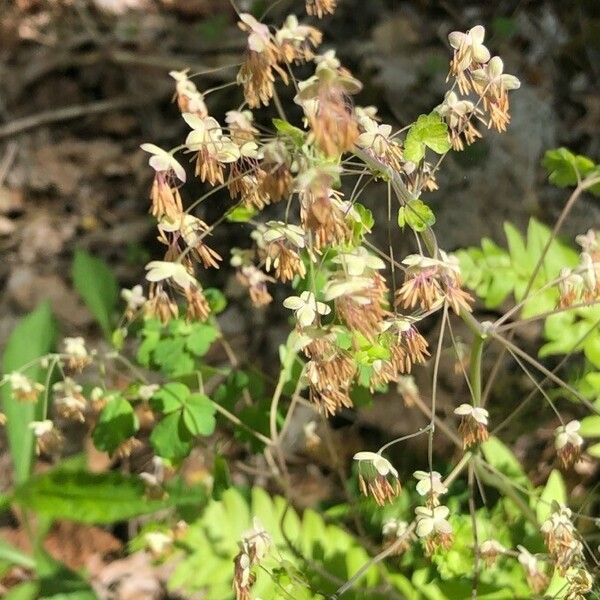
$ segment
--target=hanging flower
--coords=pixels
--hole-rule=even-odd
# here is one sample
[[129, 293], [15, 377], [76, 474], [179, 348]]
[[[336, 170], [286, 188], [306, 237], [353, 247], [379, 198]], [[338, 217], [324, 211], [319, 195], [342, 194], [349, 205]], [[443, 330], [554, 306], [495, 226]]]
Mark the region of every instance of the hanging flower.
[[149, 164], [155, 172], [150, 198], [152, 203], [150, 213], [157, 218], [165, 216], [174, 219], [183, 212], [181, 198], [177, 186], [177, 180], [183, 183], [186, 181], [186, 174], [184, 169], [178, 161], [169, 153], [153, 144], [145, 143], [139, 147], [150, 154]]
[[248, 33], [246, 58], [237, 76], [237, 82], [243, 86], [245, 99], [250, 108], [256, 108], [262, 104], [267, 106], [274, 93], [274, 85], [275, 77], [273, 71], [277, 72], [285, 83], [287, 83], [287, 74], [278, 66], [279, 54], [278, 49], [271, 37], [268, 26], [259, 22], [251, 15], [247, 13], [241, 13], [238, 25], [242, 31]]
[[351, 75], [346, 69], [342, 68], [333, 51], [330, 51], [314, 59], [317, 64], [314, 75], [307, 80], [299, 82], [298, 86], [299, 92], [296, 97], [295, 101], [303, 106], [308, 101], [317, 101], [313, 104], [309, 104], [311, 109], [306, 116], [316, 144], [327, 156], [336, 157], [342, 153], [351, 150], [359, 135], [358, 125], [354, 114], [350, 107], [350, 95], [358, 93], [362, 88], [362, 84]]
[[256, 518], [253, 519], [253, 528], [244, 533], [240, 545], [240, 550], [234, 561], [234, 569], [233, 588], [236, 595], [236, 600], [251, 600], [250, 591], [255, 581], [255, 576], [252, 572], [252, 567], [259, 564], [265, 557], [271, 545], [271, 538], [260, 524]]
[[338, 0], [306, 0], [306, 10], [307, 14], [313, 16], [317, 16], [320, 20], [326, 14], [333, 14], [337, 6]]
[[356, 145], [359, 147], [369, 151], [379, 159], [397, 171], [401, 170], [402, 158], [402, 153], [401, 146], [391, 137], [392, 133], [392, 129], [390, 125], [386, 124], [379, 124], [373, 119], [365, 115], [361, 116], [357, 113], [358, 121], [362, 131], [356, 140]]
[[68, 367], [75, 371], [81, 371], [86, 366], [92, 362], [92, 358], [85, 345], [85, 341], [83, 337], [69, 337], [63, 339], [64, 353], [66, 356]]
[[291, 296], [285, 299], [283, 303], [284, 307], [294, 311], [297, 322], [300, 327], [306, 327], [313, 324], [318, 315], [326, 315], [330, 313], [331, 309], [327, 304], [316, 301], [315, 294], [309, 291], [303, 291], [300, 296]]
[[411, 544], [415, 538], [413, 533], [409, 529], [409, 524], [405, 521], [393, 518], [385, 520], [382, 527], [383, 545], [385, 549], [393, 547], [395, 548], [393, 555], [400, 555], [410, 548]]
[[463, 447], [467, 449], [475, 445], [486, 441], [489, 437], [488, 426], [488, 420], [489, 414], [487, 410], [480, 407], [475, 407], [465, 403], [458, 406], [453, 413], [462, 417], [459, 427], [459, 432], [463, 440]]
[[223, 165], [237, 161], [240, 155], [238, 146], [227, 137], [223, 135], [221, 127], [216, 119], [209, 117], [202, 118], [190, 113], [183, 113], [183, 118], [192, 129], [187, 137], [185, 143], [189, 151], [197, 153], [195, 173], [202, 181], [206, 181], [212, 185], [224, 183]]
[[279, 52], [283, 58], [288, 63], [298, 63], [310, 61], [314, 56], [313, 50], [322, 42], [322, 33], [314, 27], [299, 24], [297, 17], [294, 15], [289, 15], [284, 22], [283, 26], [275, 34], [275, 38]]
[[470, 89], [469, 81], [465, 75], [466, 70], [476, 68], [482, 64], [487, 63], [490, 59], [490, 53], [486, 46], [483, 44], [485, 36], [485, 29], [482, 25], [477, 25], [465, 33], [456, 31], [452, 32], [448, 35], [449, 42], [454, 51], [453, 59], [450, 64], [450, 74], [456, 78], [460, 91], [465, 95]]
[[23, 374], [19, 372], [12, 372], [5, 376], [5, 380], [11, 385], [11, 389], [13, 394], [16, 399], [22, 402], [36, 403], [41, 392], [45, 389], [43, 385], [33, 381]]
[[471, 312], [472, 297], [461, 288], [462, 282], [460, 270], [456, 257], [447, 255], [444, 251], [439, 250], [440, 259], [432, 258], [416, 254], [408, 256], [401, 262], [407, 266], [404, 285], [396, 292], [396, 303], [404, 308], [411, 309], [418, 303], [423, 310], [430, 311], [439, 308], [445, 299], [453, 310], [458, 314], [463, 310]]
[[70, 377], [66, 377], [62, 382], [58, 382], [53, 385], [54, 399], [53, 405], [57, 413], [61, 418], [69, 420], [74, 420], [82, 423], [85, 422], [85, 415], [87, 408], [87, 403], [85, 398], [82, 394], [82, 387], [78, 384]]
[[126, 309], [125, 314], [127, 319], [131, 320], [135, 315], [145, 304], [147, 300], [143, 293], [143, 289], [141, 285], [137, 284], [131, 289], [121, 289], [121, 297], [126, 303]]
[[397, 471], [390, 462], [378, 453], [363, 451], [355, 454], [353, 458], [358, 461], [359, 483], [360, 488], [363, 495], [373, 497], [377, 504], [382, 506], [387, 502], [392, 502], [395, 497], [400, 493], [401, 489]]
[[52, 421], [47, 419], [43, 421], [33, 421], [29, 423], [28, 427], [32, 430], [33, 434], [36, 439], [36, 451], [37, 455], [44, 454], [52, 455], [58, 453], [62, 446], [64, 441], [62, 434], [56, 429]]
[[159, 282], [170, 281], [184, 290], [198, 286], [196, 279], [191, 275], [183, 264], [174, 262], [164, 261], [151, 261], [145, 267], [147, 271], [146, 275], [146, 279], [151, 282]]
[[417, 470], [412, 474], [418, 482], [416, 486], [416, 490], [419, 495], [425, 497], [427, 506], [434, 508], [439, 505], [439, 497], [448, 492], [448, 488], [444, 484], [440, 473], [436, 471], [429, 472]]
[[487, 566], [490, 567], [496, 562], [498, 556], [506, 553], [506, 548], [500, 543], [497, 540], [491, 539], [483, 542], [479, 547], [479, 553], [481, 557]]
[[473, 143], [477, 139], [482, 137], [471, 121], [472, 118], [479, 115], [480, 111], [475, 109], [474, 103], [468, 100], [459, 99], [455, 92], [451, 91], [446, 93], [443, 103], [436, 107], [435, 111], [445, 119], [449, 128], [452, 145], [455, 150], [459, 151], [464, 149], [464, 144], [469, 145]]
[[577, 532], [572, 522], [572, 513], [570, 509], [564, 506], [555, 505], [553, 513], [542, 524], [540, 528], [545, 540], [549, 553], [561, 575], [564, 576], [569, 568], [580, 561], [583, 556], [583, 545], [578, 538]]
[[444, 506], [426, 507], [420, 506], [415, 509], [416, 519], [416, 533], [418, 537], [425, 540], [425, 546], [427, 554], [431, 555], [439, 548], [446, 550], [452, 545], [453, 539], [453, 531], [451, 526], [447, 519], [449, 512], [448, 507]]
[[549, 578], [540, 568], [537, 558], [521, 545], [517, 546], [518, 552], [518, 560], [525, 572], [529, 586], [537, 594], [538, 594], [545, 590], [549, 582]]
[[581, 423], [575, 419], [564, 425], [558, 427], [555, 431], [555, 447], [557, 451], [558, 457], [565, 469], [574, 465], [579, 459], [581, 455], [583, 444], [583, 439], [579, 433]]
[[341, 265], [348, 275], [354, 277], [361, 276], [366, 272], [369, 274], [377, 270], [385, 269], [385, 264], [383, 260], [369, 252], [363, 246], [360, 246], [350, 251], [338, 253], [332, 260], [333, 263]]
[[203, 95], [197, 90], [196, 85], [187, 77], [188, 69], [181, 71], [170, 71], [169, 74], [176, 82], [176, 90], [174, 99], [176, 99], [181, 113], [190, 113], [195, 114], [200, 117], [204, 117], [208, 115], [208, 111], [204, 101]]
[[296, 275], [304, 279], [306, 272], [306, 267], [297, 250], [305, 248], [305, 231], [297, 225], [286, 224], [280, 221], [271, 221], [266, 224], [266, 229], [262, 234], [263, 248], [261, 253], [265, 260], [265, 268], [267, 272], [274, 270], [278, 280], [284, 282], [293, 280]]
[[505, 131], [510, 120], [508, 91], [518, 89], [521, 83], [515, 76], [503, 73], [503, 60], [499, 57], [495, 56], [483, 67], [472, 72], [472, 79], [475, 90], [483, 99], [484, 108], [489, 114], [488, 128], [493, 126], [499, 132]]
[[267, 283], [272, 283], [276, 281], [273, 278], [268, 276], [254, 265], [243, 265], [238, 269], [236, 277], [243, 286], [248, 288], [249, 294], [253, 304], [257, 307], [261, 307], [267, 305], [272, 301], [272, 297], [268, 291], [267, 287]]

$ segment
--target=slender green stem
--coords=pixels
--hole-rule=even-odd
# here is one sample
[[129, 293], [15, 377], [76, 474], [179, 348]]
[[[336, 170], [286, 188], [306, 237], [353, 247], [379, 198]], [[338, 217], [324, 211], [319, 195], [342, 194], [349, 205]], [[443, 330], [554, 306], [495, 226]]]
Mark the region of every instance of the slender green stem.
[[469, 372], [469, 379], [473, 397], [473, 403], [477, 408], [481, 403], [482, 379], [482, 359], [485, 337], [480, 334], [475, 334], [471, 349]]

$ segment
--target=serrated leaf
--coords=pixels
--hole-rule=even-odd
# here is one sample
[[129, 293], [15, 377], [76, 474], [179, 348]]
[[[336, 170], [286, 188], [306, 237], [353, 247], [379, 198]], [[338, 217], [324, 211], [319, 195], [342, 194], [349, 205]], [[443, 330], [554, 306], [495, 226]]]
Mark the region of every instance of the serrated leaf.
[[204, 356], [208, 351], [213, 343], [219, 336], [219, 330], [214, 326], [209, 324], [203, 323], [201, 324], [196, 324], [185, 342], [186, 348], [192, 352], [197, 356]]
[[118, 396], [111, 399], [101, 412], [98, 422], [94, 429], [92, 437], [95, 445], [98, 449], [112, 454], [123, 441], [135, 434], [139, 427], [138, 419], [130, 403], [122, 397]]
[[185, 384], [178, 382], [169, 382], [154, 393], [150, 401], [152, 408], [165, 414], [171, 413], [181, 409], [190, 395], [190, 390]]
[[[2, 371], [7, 374], [15, 371], [52, 350], [56, 333], [55, 324], [49, 304], [45, 303], [37, 307], [32, 313], [20, 320], [10, 335], [2, 358]], [[37, 405], [21, 402], [13, 397], [9, 384], [1, 387], [2, 406], [7, 419], [6, 430], [17, 483], [23, 482], [29, 475], [33, 457], [33, 433], [29, 427], [29, 422], [46, 418], [41, 413], [42, 402], [38, 401]], [[43, 372], [39, 364], [23, 372], [32, 380], [41, 382]]]
[[86, 305], [101, 327], [106, 337], [110, 339], [112, 329], [111, 324], [113, 314], [118, 301], [118, 287], [117, 280], [108, 266], [104, 261], [82, 250], [76, 250], [72, 267], [72, 275], [74, 286], [84, 301]]
[[435, 216], [431, 208], [424, 203], [421, 199], [414, 199], [407, 202], [406, 205], [399, 208], [398, 217], [398, 223], [401, 228], [407, 225], [416, 232], [421, 232], [432, 226], [436, 221]]
[[150, 437], [150, 442], [157, 455], [168, 460], [178, 461], [189, 455], [193, 445], [193, 440], [183, 420], [182, 412], [178, 411], [167, 415], [155, 426]]
[[214, 416], [215, 408], [208, 397], [202, 394], [191, 394], [185, 403], [183, 414], [184, 423], [190, 433], [196, 436], [204, 436], [211, 435], [214, 431], [216, 422]]
[[581, 155], [576, 155], [566, 148], [563, 147], [546, 151], [542, 163], [548, 172], [550, 182], [559, 187], [574, 186], [578, 184], [578, 178], [582, 178], [596, 167], [594, 163], [591, 159]]
[[407, 134], [404, 144], [404, 158], [412, 162], [418, 163], [425, 155], [426, 146], [438, 154], [443, 154], [451, 149], [451, 145], [448, 134], [448, 127], [440, 115], [435, 112], [433, 112], [428, 115], [420, 115], [417, 120], [410, 128]]
[[129, 519], [144, 514], [148, 514], [166, 506], [164, 501], [148, 499], [145, 494], [145, 485], [141, 479], [115, 472], [94, 473], [56, 469], [40, 475], [34, 476], [16, 489], [14, 497], [16, 503], [49, 519], [65, 519], [85, 523], [108, 524]]

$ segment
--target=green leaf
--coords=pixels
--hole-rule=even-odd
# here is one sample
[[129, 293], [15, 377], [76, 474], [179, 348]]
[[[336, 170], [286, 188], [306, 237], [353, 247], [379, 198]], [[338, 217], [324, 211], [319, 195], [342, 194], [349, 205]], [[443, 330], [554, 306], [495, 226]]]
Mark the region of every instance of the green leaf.
[[600, 443], [598, 443], [591, 446], [587, 449], [588, 454], [596, 458], [600, 458]]
[[237, 206], [230, 210], [226, 214], [226, 220], [230, 222], [239, 223], [245, 223], [249, 221], [256, 215], [258, 211], [253, 207], [243, 205]]
[[190, 395], [190, 390], [185, 384], [177, 382], [171, 382], [166, 384], [156, 392], [155, 392], [150, 401], [152, 408], [165, 414], [168, 414], [181, 409]]
[[[53, 347], [56, 333], [54, 320], [48, 303], [43, 303], [17, 324], [8, 339], [2, 362], [2, 371], [7, 374], [15, 371], [34, 360], [48, 353]], [[23, 482], [29, 475], [33, 457], [33, 434], [29, 427], [29, 422], [46, 418], [42, 413], [42, 400], [36, 405], [21, 402], [12, 396], [10, 385], [6, 384], [1, 389], [2, 406], [7, 418], [6, 430], [17, 483]], [[41, 381], [43, 372], [39, 364], [23, 372], [34, 381]]]
[[108, 266], [104, 261], [82, 250], [76, 250], [72, 267], [72, 276], [74, 285], [90, 311], [101, 327], [106, 337], [110, 340], [112, 328], [111, 324], [112, 318], [118, 299], [118, 287], [117, 280]]
[[552, 470], [543, 491], [537, 504], [536, 511], [537, 517], [540, 524], [548, 518], [552, 511], [552, 503], [556, 502], [562, 505], [566, 505], [568, 500], [567, 495], [567, 491], [565, 483], [561, 474], [558, 470]]
[[227, 300], [225, 296], [219, 289], [215, 288], [206, 288], [204, 291], [204, 295], [209, 305], [212, 314], [216, 315], [224, 311], [227, 306]]
[[581, 420], [581, 427], [579, 431], [580, 435], [584, 437], [592, 438], [596, 437], [600, 437], [600, 415], [591, 415], [586, 417]]
[[524, 471], [520, 462], [511, 450], [496, 437], [492, 436], [480, 446], [484, 456], [487, 462], [498, 471], [511, 479], [515, 482], [530, 488], [531, 484]]
[[146, 497], [144, 482], [137, 477], [129, 476], [116, 472], [98, 473], [64, 470], [59, 468], [40, 475], [34, 476], [16, 489], [14, 497], [16, 503], [50, 519], [65, 519], [85, 523], [110, 524], [153, 512], [167, 506], [166, 501], [152, 500]]
[[290, 139], [295, 146], [300, 147], [304, 144], [305, 132], [282, 119], [274, 118], [272, 121], [274, 126], [279, 134]]
[[232, 481], [227, 459], [219, 455], [216, 455], [214, 460], [213, 477], [212, 497], [216, 500], [220, 500], [226, 490], [232, 487]]
[[214, 431], [216, 422], [214, 416], [215, 408], [210, 400], [207, 396], [200, 394], [191, 394], [186, 402], [183, 414], [183, 418], [185, 425], [190, 433], [197, 436], [204, 436], [211, 435]]
[[433, 112], [428, 115], [420, 115], [417, 120], [410, 128], [407, 134], [404, 144], [404, 158], [412, 162], [418, 163], [425, 155], [426, 146], [438, 154], [443, 154], [451, 149], [451, 145], [448, 134], [448, 129], [446, 124], [438, 113]]
[[4, 562], [13, 565], [17, 565], [29, 569], [35, 569], [35, 560], [30, 556], [24, 553], [16, 547], [1, 539], [0, 540], [0, 562]]
[[398, 217], [398, 223], [401, 228], [407, 225], [416, 232], [421, 232], [432, 226], [436, 221], [435, 216], [431, 208], [424, 203], [421, 199], [414, 199], [407, 202], [406, 205], [399, 208]]
[[111, 399], [102, 411], [97, 424], [93, 432], [93, 440], [95, 445], [98, 449], [112, 454], [123, 441], [135, 434], [139, 427], [138, 420], [130, 403], [122, 397], [118, 396]]
[[155, 426], [150, 437], [151, 444], [158, 456], [169, 460], [178, 461], [184, 458], [190, 453], [193, 444], [193, 440], [183, 420], [182, 413], [178, 411], [167, 415]]
[[186, 342], [186, 348], [197, 356], [204, 356], [210, 348], [214, 340], [219, 337], [219, 331], [215, 326], [204, 323], [194, 324], [194, 327]]
[[582, 178], [595, 168], [594, 162], [585, 156], [574, 154], [566, 148], [562, 147], [557, 149], [549, 150], [545, 153], [542, 163], [548, 172], [550, 182], [559, 187], [576, 186], [578, 183], [578, 177]]

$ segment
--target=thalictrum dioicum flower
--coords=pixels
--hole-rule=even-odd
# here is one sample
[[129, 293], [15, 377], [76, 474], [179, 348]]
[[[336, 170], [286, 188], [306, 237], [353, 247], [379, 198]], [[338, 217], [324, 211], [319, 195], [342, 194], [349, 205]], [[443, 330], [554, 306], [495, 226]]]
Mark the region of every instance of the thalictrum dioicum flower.
[[365, 496], [372, 496], [378, 505], [383, 506], [386, 502], [390, 502], [400, 493], [401, 489], [397, 471], [390, 462], [378, 453], [363, 451], [355, 454], [353, 458], [358, 461], [359, 483], [361, 491]]
[[453, 540], [453, 532], [452, 527], [447, 519], [449, 512], [448, 507], [444, 506], [426, 507], [420, 506], [415, 509], [416, 517], [416, 533], [418, 537], [425, 539], [426, 553], [431, 554], [438, 548], [448, 549], [451, 545]]
[[549, 580], [548, 576], [541, 570], [537, 558], [521, 545], [518, 545], [518, 560], [525, 572], [528, 583], [534, 593], [538, 594], [545, 590], [548, 584]]
[[330, 313], [331, 309], [327, 304], [316, 301], [315, 294], [309, 291], [303, 291], [300, 296], [290, 296], [283, 301], [283, 306], [294, 311], [298, 323], [300, 327], [306, 327], [313, 324], [318, 314], [321, 315], [326, 315]]
[[581, 454], [584, 441], [582, 437], [579, 433], [581, 423], [575, 419], [564, 425], [558, 427], [555, 431], [555, 446], [559, 458], [564, 468], [569, 468], [579, 460]]
[[463, 440], [463, 447], [467, 449], [476, 444], [484, 442], [488, 439], [489, 435], [488, 428], [488, 420], [489, 414], [487, 410], [481, 407], [475, 407], [469, 404], [463, 403], [454, 410], [454, 414], [458, 415], [462, 417], [459, 427], [459, 431]]
[[40, 393], [44, 390], [44, 386], [41, 384], [33, 381], [23, 374], [19, 372], [13, 372], [6, 375], [5, 380], [10, 384], [12, 392], [15, 398], [23, 402], [27, 402], [36, 403]]

